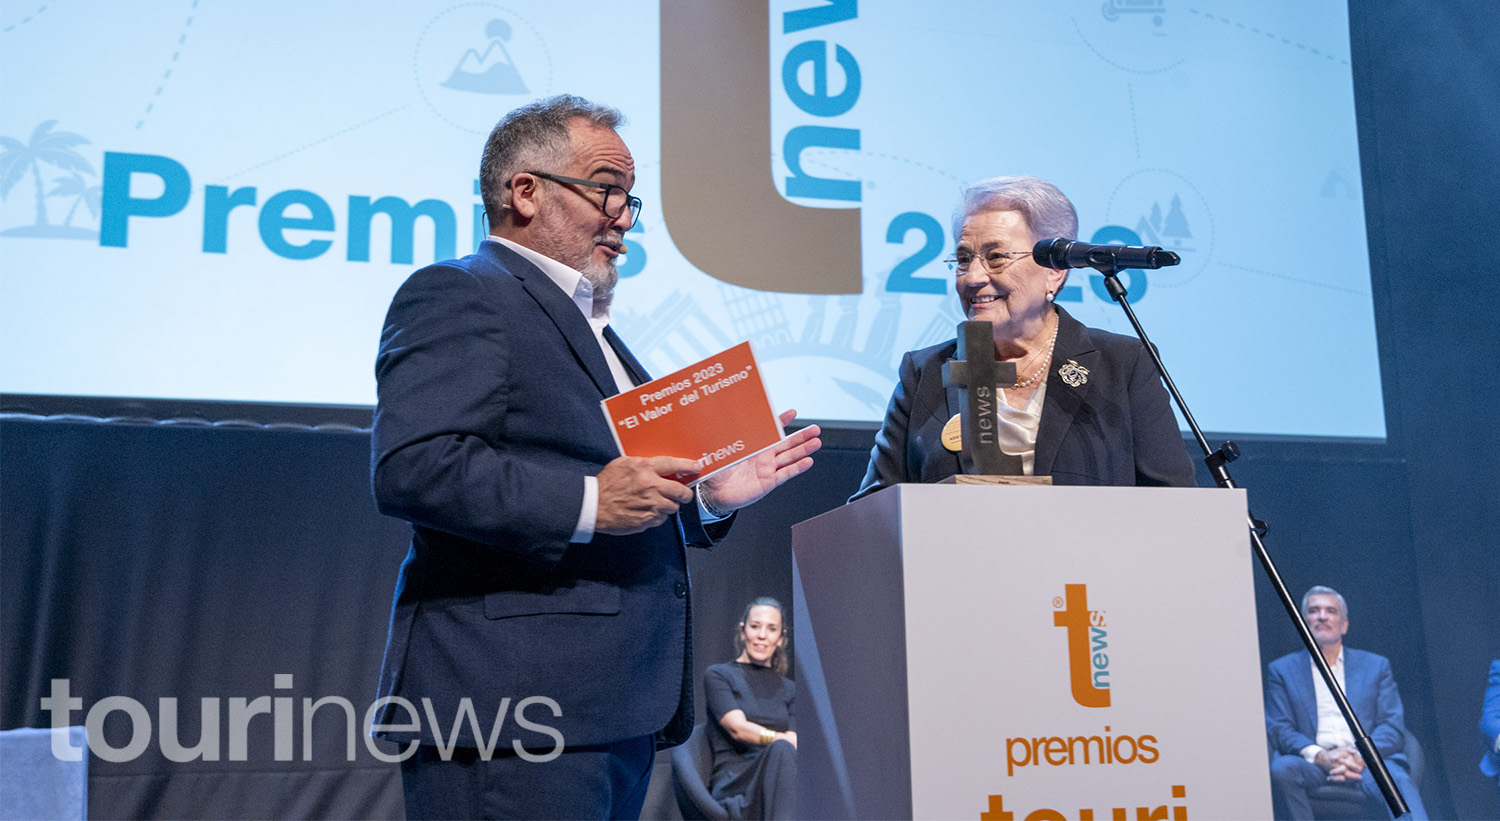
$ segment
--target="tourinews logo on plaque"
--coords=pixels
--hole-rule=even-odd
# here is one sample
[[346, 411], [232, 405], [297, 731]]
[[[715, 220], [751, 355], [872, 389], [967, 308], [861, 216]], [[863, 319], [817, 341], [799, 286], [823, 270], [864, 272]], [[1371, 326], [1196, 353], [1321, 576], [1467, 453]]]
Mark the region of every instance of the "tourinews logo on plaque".
[[[1059, 718], [1074, 726], [1049, 733], [1041, 728], [1004, 739], [1006, 787], [986, 796], [987, 806], [980, 814], [982, 821], [1039, 821], [1043, 819], [1154, 819], [1160, 821], [1188, 821], [1187, 785], [1176, 771], [1160, 773], [1143, 768], [1163, 761], [1163, 745], [1158, 734], [1120, 726], [1136, 716], [1115, 714], [1101, 729], [1081, 729], [1073, 718]], [[1107, 615], [1104, 610], [1089, 610], [1087, 584], [1066, 584], [1063, 596], [1053, 598], [1054, 626], [1065, 628], [1071, 695], [1084, 708], [1110, 708], [1111, 702]], [[1120, 766], [1132, 767], [1129, 780], [1101, 774], [1095, 767], [1114, 769]], [[1063, 773], [1055, 768], [1068, 768], [1070, 781], [1053, 780], [1046, 772]], [[1112, 785], [1129, 785], [1129, 797], [1113, 792]], [[1089, 724], [1101, 714], [1085, 713]], [[1096, 806], [1078, 806], [1086, 801]]]
[[1071, 693], [1075, 701], [1083, 707], [1104, 708], [1111, 706], [1110, 679], [1106, 614], [1103, 610], [1092, 611], [1088, 609], [1086, 584], [1066, 584], [1064, 597], [1054, 598], [1054, 625], [1066, 628]]

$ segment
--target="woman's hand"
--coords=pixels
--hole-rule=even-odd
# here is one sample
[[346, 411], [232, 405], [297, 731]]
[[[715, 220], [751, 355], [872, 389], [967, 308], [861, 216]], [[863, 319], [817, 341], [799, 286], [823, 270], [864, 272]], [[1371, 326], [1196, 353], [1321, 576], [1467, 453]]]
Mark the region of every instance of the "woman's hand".
[[[724, 714], [719, 720], [720, 724], [732, 738], [749, 745], [764, 746], [762, 733], [770, 729], [749, 720], [743, 710], [735, 709]], [[772, 744], [776, 740], [784, 740], [792, 744], [794, 748], [798, 745], [795, 731], [775, 732]]]

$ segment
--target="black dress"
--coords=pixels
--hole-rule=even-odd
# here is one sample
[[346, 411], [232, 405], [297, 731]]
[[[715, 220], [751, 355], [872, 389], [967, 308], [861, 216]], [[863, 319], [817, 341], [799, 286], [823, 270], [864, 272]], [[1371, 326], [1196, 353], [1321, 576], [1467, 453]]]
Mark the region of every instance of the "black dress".
[[709, 791], [733, 819], [789, 818], [795, 815], [795, 749], [789, 742], [779, 741], [767, 746], [743, 743], [731, 737], [718, 720], [734, 709], [742, 710], [750, 721], [779, 732], [794, 730], [793, 715], [794, 683], [769, 668], [747, 663], [731, 662], [711, 666], [705, 671], [704, 687], [711, 730], [709, 738], [714, 760]]

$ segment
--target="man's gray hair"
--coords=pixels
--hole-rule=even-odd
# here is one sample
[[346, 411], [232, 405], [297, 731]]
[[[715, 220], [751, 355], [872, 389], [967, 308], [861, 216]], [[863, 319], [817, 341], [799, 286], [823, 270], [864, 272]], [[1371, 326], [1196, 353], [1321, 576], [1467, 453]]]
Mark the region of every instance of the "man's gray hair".
[[516, 173], [532, 170], [560, 173], [571, 156], [570, 123], [575, 119], [582, 119], [591, 125], [614, 130], [624, 124], [624, 116], [615, 108], [595, 103], [578, 96], [564, 94], [538, 100], [515, 109], [504, 116], [491, 132], [483, 150], [479, 173], [480, 189], [486, 213], [492, 226], [498, 222], [507, 206], [506, 185]]
[[1305, 617], [1307, 612], [1308, 602], [1309, 598], [1313, 595], [1330, 595], [1336, 597], [1341, 611], [1344, 618], [1348, 617], [1348, 609], [1344, 597], [1335, 590], [1329, 587], [1320, 585], [1315, 585], [1308, 590], [1302, 598], [1301, 605], [1301, 611]]
[[966, 220], [977, 213], [993, 211], [1016, 211], [1021, 214], [1034, 240], [1054, 237], [1077, 238], [1078, 222], [1075, 208], [1063, 192], [1050, 182], [1032, 176], [1000, 176], [976, 182], [964, 188], [952, 217], [952, 232], [956, 242]]

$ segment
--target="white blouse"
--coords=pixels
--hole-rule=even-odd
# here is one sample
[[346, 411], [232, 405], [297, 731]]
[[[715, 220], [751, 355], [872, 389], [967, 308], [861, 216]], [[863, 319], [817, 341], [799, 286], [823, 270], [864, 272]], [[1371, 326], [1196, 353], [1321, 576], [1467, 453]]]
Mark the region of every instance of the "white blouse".
[[997, 440], [1001, 450], [1006, 454], [1020, 456], [1023, 461], [1023, 475], [1034, 475], [1035, 448], [1047, 384], [1046, 379], [1042, 379], [1024, 407], [1017, 409], [1002, 401], [998, 403], [998, 419]]

